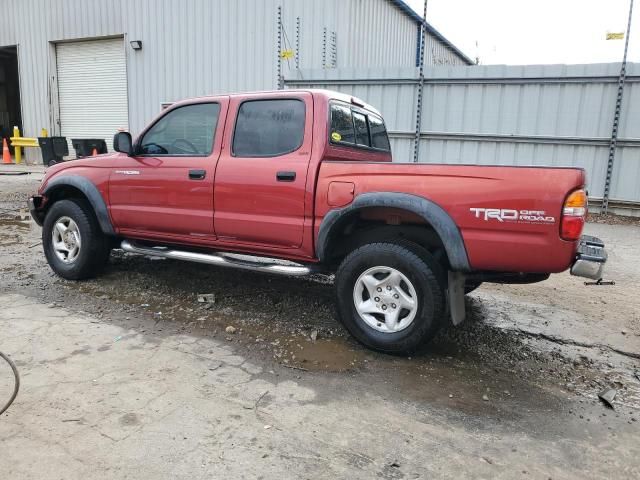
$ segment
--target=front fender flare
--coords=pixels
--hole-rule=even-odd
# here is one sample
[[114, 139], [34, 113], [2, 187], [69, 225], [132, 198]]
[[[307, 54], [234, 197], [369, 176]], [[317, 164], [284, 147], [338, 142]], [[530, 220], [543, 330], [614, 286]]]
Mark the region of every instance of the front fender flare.
[[331, 210], [326, 214], [320, 226], [316, 247], [316, 253], [321, 262], [325, 262], [328, 256], [327, 248], [332, 237], [354, 212], [370, 207], [380, 207], [395, 208], [409, 211], [418, 215], [431, 225], [443, 242], [452, 270], [465, 272], [471, 271], [466, 250], [462, 236], [456, 224], [447, 212], [437, 204], [425, 198], [416, 195], [394, 192], [371, 192], [358, 195], [352, 203], [345, 207]]
[[42, 193], [44, 196], [49, 197], [58, 188], [65, 186], [71, 186], [81, 191], [88, 200], [92, 207], [101, 229], [105, 235], [115, 235], [115, 231], [111, 222], [108, 212], [107, 206], [102, 196], [95, 185], [91, 181], [84, 177], [77, 175], [64, 175], [53, 179], [49, 182]]

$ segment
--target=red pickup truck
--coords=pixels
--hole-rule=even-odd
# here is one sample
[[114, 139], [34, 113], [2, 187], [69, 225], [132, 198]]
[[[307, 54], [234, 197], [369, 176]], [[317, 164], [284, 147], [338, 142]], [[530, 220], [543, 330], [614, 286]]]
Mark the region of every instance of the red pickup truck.
[[52, 269], [63, 278], [76, 280], [94, 276], [107, 262], [111, 249], [287, 275], [307, 275], [318, 272], [333, 273], [339, 318], [354, 337], [371, 348], [386, 352], [411, 352], [426, 343], [449, 318], [456, 325], [464, 319], [464, 295], [483, 282], [533, 283], [570, 268], [573, 274], [599, 280], [607, 256], [600, 239], [581, 235], [587, 211], [584, 170], [573, 168], [422, 164], [393, 162], [385, 124], [378, 111], [357, 98], [325, 90], [287, 90], [206, 97], [177, 102], [161, 113], [134, 141], [126, 131], [116, 134], [113, 145], [117, 153], [65, 162], [49, 168], [37, 194], [29, 200], [31, 215], [42, 228], [43, 250]]

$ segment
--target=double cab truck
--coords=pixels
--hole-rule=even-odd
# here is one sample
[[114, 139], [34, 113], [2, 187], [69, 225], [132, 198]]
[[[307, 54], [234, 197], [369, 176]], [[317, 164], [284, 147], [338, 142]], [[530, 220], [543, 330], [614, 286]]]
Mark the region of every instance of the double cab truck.
[[134, 140], [126, 131], [114, 136], [114, 153], [64, 162], [48, 169], [37, 194], [29, 199], [31, 215], [42, 228], [44, 255], [54, 272], [65, 279], [80, 280], [95, 276], [105, 265], [113, 248], [135, 253], [292, 276], [333, 273], [337, 310], [341, 322], [358, 341], [381, 352], [402, 353], [418, 350], [447, 322], [460, 323], [465, 318], [464, 295], [484, 282], [533, 283], [568, 269], [575, 275], [600, 280], [607, 254], [600, 239], [582, 235], [587, 209], [584, 170], [576, 168], [455, 165], [393, 162], [385, 124], [378, 110], [356, 98], [331, 91], [308, 89], [212, 96], [177, 102], [165, 110]]

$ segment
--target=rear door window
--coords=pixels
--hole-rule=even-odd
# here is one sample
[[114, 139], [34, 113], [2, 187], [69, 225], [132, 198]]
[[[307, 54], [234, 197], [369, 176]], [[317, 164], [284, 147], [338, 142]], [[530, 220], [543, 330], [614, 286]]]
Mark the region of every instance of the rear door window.
[[233, 155], [239, 157], [273, 157], [290, 153], [301, 147], [303, 141], [305, 125], [305, 103], [298, 99], [267, 99], [265, 100], [252, 100], [243, 102], [238, 111], [232, 146]]

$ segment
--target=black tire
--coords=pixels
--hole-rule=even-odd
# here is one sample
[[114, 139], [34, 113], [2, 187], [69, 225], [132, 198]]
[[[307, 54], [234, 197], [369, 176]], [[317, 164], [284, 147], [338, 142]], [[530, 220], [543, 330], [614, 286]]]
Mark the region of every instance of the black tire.
[[444, 293], [447, 290], [448, 286], [447, 268], [441, 264], [431, 252], [424, 247], [416, 243], [409, 240], [400, 240], [394, 242], [394, 243], [405, 247], [421, 258], [433, 272], [440, 283], [441, 288]]
[[[372, 349], [389, 354], [409, 354], [417, 350], [434, 337], [440, 327], [444, 322], [445, 298], [441, 282], [438, 278], [438, 273], [429, 264], [435, 261], [425, 249], [420, 255], [406, 245], [390, 243], [374, 243], [365, 245], [353, 251], [344, 259], [336, 273], [335, 283], [338, 316], [345, 327], [359, 342]], [[354, 299], [354, 289], [358, 280], [362, 273], [376, 266], [390, 267], [400, 272], [411, 282], [417, 297], [417, 309], [413, 321], [402, 330], [393, 332], [382, 332], [367, 324], [357, 311]]]
[[465, 284], [465, 295], [470, 293], [472, 292], [481, 286], [483, 282], [466, 281]]
[[[94, 277], [103, 269], [108, 260], [110, 253], [110, 245], [108, 239], [101, 230], [90, 204], [86, 200], [73, 198], [58, 201], [52, 205], [45, 216], [42, 232], [42, 240], [45, 256], [52, 270], [61, 277], [70, 280], [80, 280]], [[58, 257], [54, 250], [52, 234], [54, 226], [62, 217], [67, 217], [73, 220], [77, 226], [80, 234], [81, 244], [76, 258], [72, 262], [67, 263]]]

